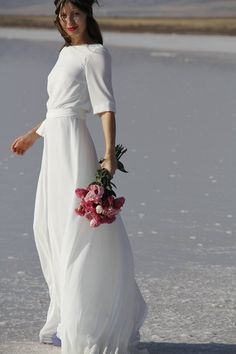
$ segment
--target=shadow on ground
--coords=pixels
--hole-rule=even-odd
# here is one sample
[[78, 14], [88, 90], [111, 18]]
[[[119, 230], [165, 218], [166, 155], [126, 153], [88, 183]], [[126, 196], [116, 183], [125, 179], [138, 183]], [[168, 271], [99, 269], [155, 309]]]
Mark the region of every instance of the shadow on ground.
[[140, 348], [147, 348], [150, 354], [216, 354], [214, 353], [221, 354], [236, 354], [236, 344], [221, 344], [217, 343], [203, 344], [197, 344], [175, 343], [167, 343], [147, 342], [140, 343]]

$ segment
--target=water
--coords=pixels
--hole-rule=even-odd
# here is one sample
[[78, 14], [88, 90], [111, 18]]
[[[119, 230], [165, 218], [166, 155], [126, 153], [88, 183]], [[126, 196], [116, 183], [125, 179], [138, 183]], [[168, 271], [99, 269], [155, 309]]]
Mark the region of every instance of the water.
[[[235, 0], [181, 0], [183, 1], [175, 0], [100, 0], [101, 7], [97, 8], [97, 6], [94, 6], [95, 14], [101, 16], [145, 16], [150, 17], [161, 16], [208, 16], [212, 17], [217, 16], [234, 16], [236, 13], [236, 4]], [[43, 0], [0, 0], [0, 13], [5, 14], [11, 13], [28, 14], [53, 14], [54, 8], [53, 1]]]
[[[223, 354], [236, 353], [235, 345], [236, 249], [235, 245], [236, 217], [235, 193], [236, 187], [235, 140], [236, 126], [235, 122], [236, 108], [235, 90], [236, 80], [236, 55], [223, 56], [218, 54], [137, 48], [109, 46], [113, 62], [113, 83], [117, 104], [117, 142], [127, 146], [128, 152], [123, 159], [129, 174], [116, 173], [115, 182], [119, 189], [119, 193], [127, 198], [122, 214], [133, 249], [138, 282], [149, 307], [149, 314], [142, 331], [143, 341], [149, 342], [150, 354], [198, 354], [202, 352]], [[48, 303], [47, 289], [43, 279], [33, 238], [32, 225], [35, 192], [42, 152], [42, 139], [22, 157], [12, 156], [9, 149], [11, 141], [45, 118], [46, 78], [58, 55], [59, 43], [28, 40], [0, 39], [0, 98], [1, 114], [0, 147], [1, 154], [0, 163], [1, 196], [0, 209], [0, 343], [23, 340], [37, 342], [39, 329], [43, 324]], [[103, 152], [103, 137], [100, 119], [90, 116], [88, 123], [100, 157]], [[0, 345], [0, 354], [16, 353]], [[192, 44], [191, 37], [187, 37], [186, 43]], [[124, 33], [123, 42], [127, 41]]]
[[[24, 6], [41, 3], [42, 4], [47, 4], [49, 0], [40, 0], [42, 1], [36, 0], [0, 0], [0, 6], [7, 7], [17, 7]], [[139, 4], [143, 5], [143, 1], [139, 0], [100, 0], [101, 5], [102, 3], [108, 5], [115, 5], [134, 4]], [[164, 3], [164, 1], [165, 0], [145, 0], [145, 6], [156, 4]], [[171, 3], [175, 2], [175, 0], [167, 0], [166, 2]]]

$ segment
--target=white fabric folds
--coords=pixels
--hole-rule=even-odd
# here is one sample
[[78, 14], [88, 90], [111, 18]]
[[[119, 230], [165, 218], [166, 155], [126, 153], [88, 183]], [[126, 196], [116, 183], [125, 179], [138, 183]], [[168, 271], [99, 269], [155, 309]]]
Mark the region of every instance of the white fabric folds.
[[120, 214], [114, 223], [93, 228], [89, 226], [88, 220], [77, 215], [74, 210], [78, 205], [79, 201], [75, 194], [75, 189], [85, 187], [93, 180], [99, 164], [94, 144], [86, 124], [86, 112], [92, 109], [95, 114], [107, 110], [116, 110], [111, 83], [110, 54], [102, 45], [67, 46], [61, 51], [57, 62], [49, 75], [48, 82], [49, 98], [47, 104], [48, 110], [47, 117], [39, 128], [38, 133], [44, 137], [44, 146], [41, 167], [36, 194], [33, 226], [36, 245], [43, 273], [49, 289], [50, 301], [46, 322], [39, 334], [40, 342], [51, 343], [52, 334], [57, 333], [62, 342], [62, 354], [147, 354], [146, 350], [138, 350], [140, 337], [139, 331], [147, 315], [147, 306], [136, 283], [132, 249]]

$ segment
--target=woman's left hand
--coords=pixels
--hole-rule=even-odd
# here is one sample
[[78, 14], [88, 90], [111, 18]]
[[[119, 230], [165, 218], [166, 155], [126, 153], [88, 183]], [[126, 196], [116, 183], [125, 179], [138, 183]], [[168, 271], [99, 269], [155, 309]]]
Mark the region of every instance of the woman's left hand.
[[116, 157], [104, 157], [102, 164], [101, 162], [101, 167], [107, 169], [110, 174], [113, 177], [117, 168], [117, 162]]

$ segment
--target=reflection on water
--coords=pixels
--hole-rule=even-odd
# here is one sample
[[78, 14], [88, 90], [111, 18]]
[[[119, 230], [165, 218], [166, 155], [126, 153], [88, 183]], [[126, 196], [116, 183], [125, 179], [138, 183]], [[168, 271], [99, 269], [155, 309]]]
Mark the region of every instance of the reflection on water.
[[[235, 0], [218, 0], [220, 1], [210, 0], [203, 1], [195, 0], [185, 0], [181, 1], [177, 0], [128, 0], [99, 0], [100, 7], [95, 6], [94, 9], [96, 15], [115, 16], [130, 16], [151, 17], [155, 16], [166, 17], [181, 17], [193, 16], [214, 17], [235, 16], [236, 12], [236, 5]], [[39, 14], [53, 14], [54, 8], [53, 1], [43, 0], [0, 0], [0, 5], [1, 13]]]
[[[110, 47], [113, 65], [113, 83], [117, 104], [117, 140], [128, 148], [125, 164], [129, 172], [126, 176], [117, 173], [114, 182], [119, 187], [119, 194], [126, 196], [126, 205], [122, 213], [134, 253], [137, 279], [149, 306], [149, 316], [143, 328], [143, 342], [190, 343], [234, 343], [236, 332], [232, 329], [235, 321], [236, 257], [235, 237], [236, 221], [235, 191], [236, 187], [235, 141], [236, 127], [235, 121], [236, 111], [236, 61], [234, 55], [228, 57], [216, 54], [175, 52], [175, 56], [166, 50], [161, 53], [153, 49]], [[35, 248], [32, 227], [35, 192], [44, 141], [40, 141], [23, 157], [13, 157], [9, 149], [11, 141], [44, 119], [47, 99], [46, 86], [47, 76], [56, 60], [60, 46], [58, 42], [50, 42], [0, 39], [0, 99], [1, 113], [0, 146], [0, 176], [1, 182], [0, 221], [1, 228], [0, 243], [0, 310], [1, 342], [12, 340], [38, 340], [38, 332], [46, 315], [48, 298]], [[88, 122], [99, 156], [103, 154], [103, 135], [100, 120], [90, 115]], [[186, 349], [180, 346], [152, 345], [161, 352], [181, 353]], [[189, 353], [204, 350], [221, 352], [220, 345], [210, 349], [202, 344], [202, 348], [186, 346]], [[223, 347], [227, 351], [231, 347]]]

